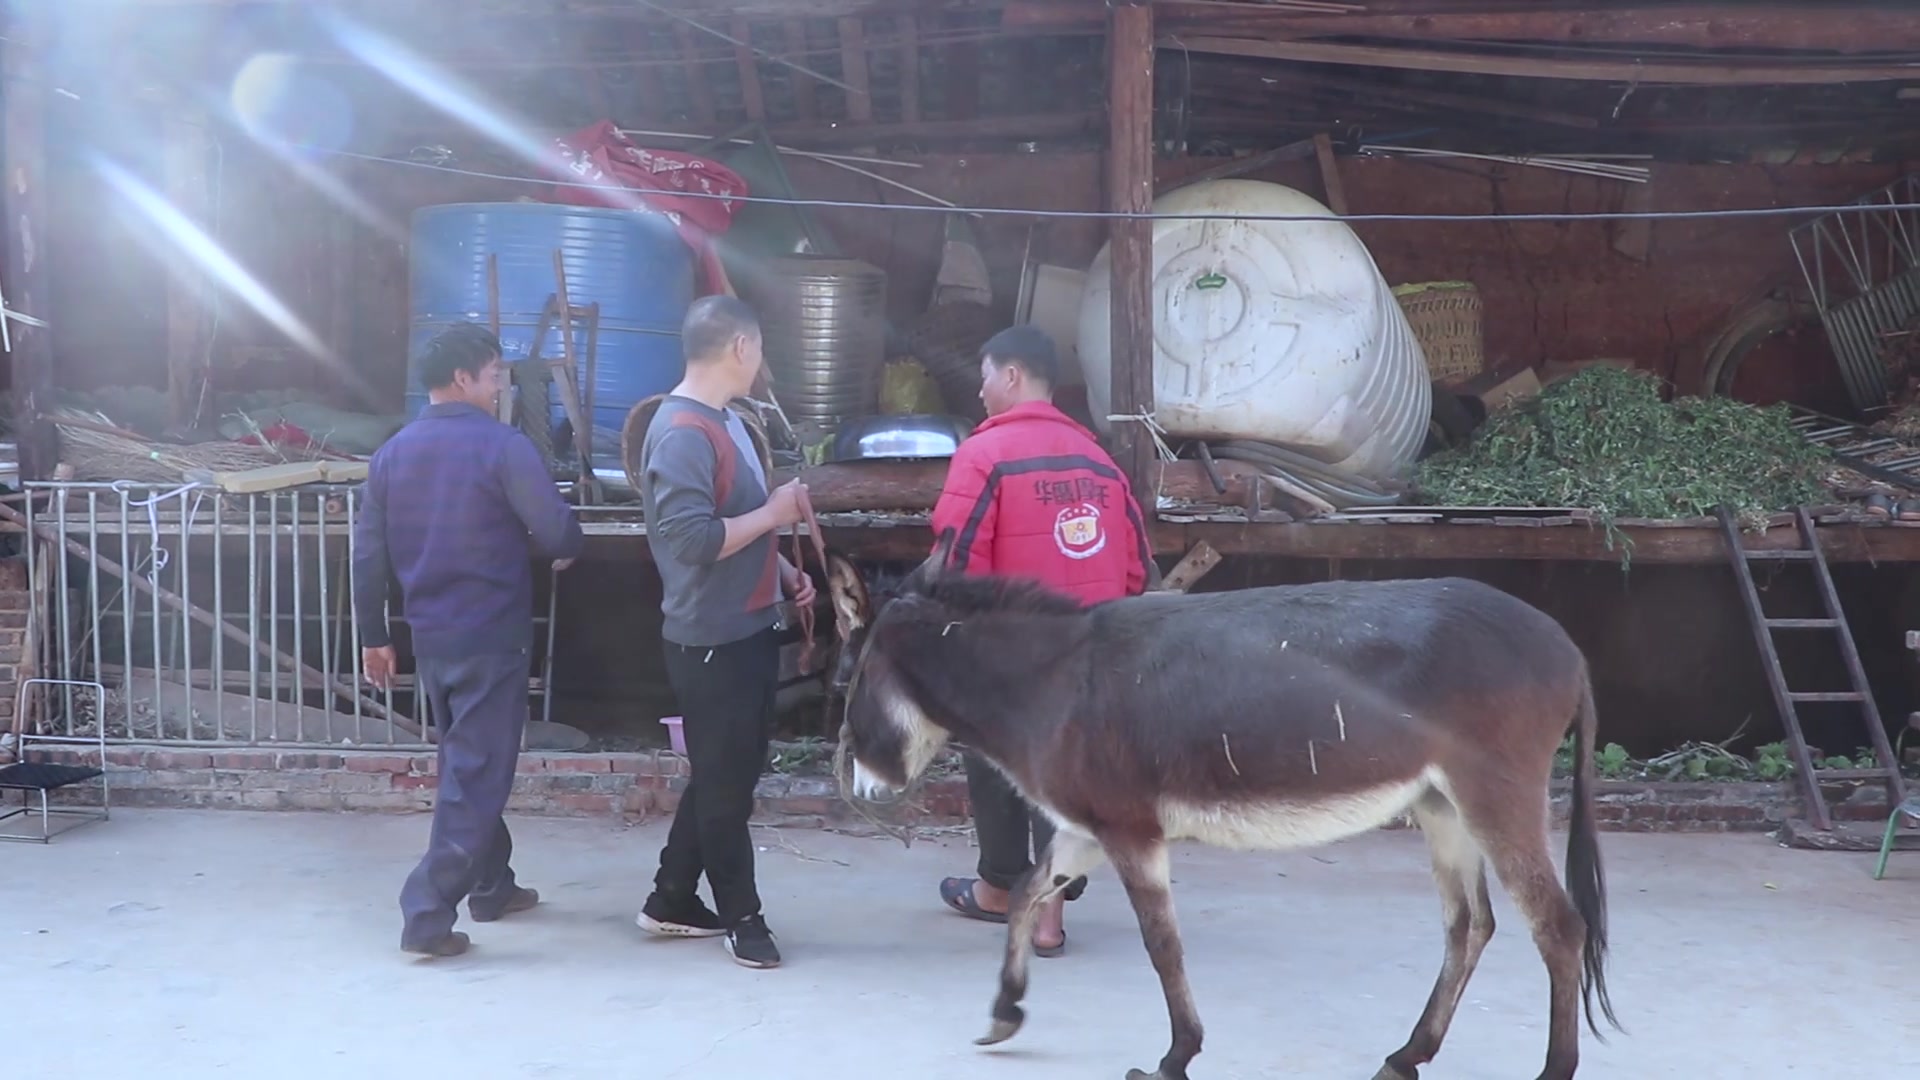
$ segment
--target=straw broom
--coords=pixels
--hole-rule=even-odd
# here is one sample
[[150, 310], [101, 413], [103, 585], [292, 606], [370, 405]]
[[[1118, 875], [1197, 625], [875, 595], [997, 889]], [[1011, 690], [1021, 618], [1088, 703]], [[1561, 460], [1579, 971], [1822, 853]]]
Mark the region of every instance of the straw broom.
[[240, 471], [280, 464], [293, 459], [275, 448], [249, 446], [228, 442], [193, 444], [154, 443], [115, 425], [103, 414], [61, 407], [47, 417], [60, 431], [63, 462], [73, 467], [76, 480], [110, 481], [121, 480], [139, 483], [172, 484], [181, 482], [189, 470]]

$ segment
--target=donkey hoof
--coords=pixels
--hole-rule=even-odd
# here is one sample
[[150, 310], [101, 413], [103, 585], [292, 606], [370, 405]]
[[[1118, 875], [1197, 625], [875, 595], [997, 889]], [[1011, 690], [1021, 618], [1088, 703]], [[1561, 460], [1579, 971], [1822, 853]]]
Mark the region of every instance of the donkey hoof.
[[1400, 1067], [1388, 1061], [1376, 1074], [1373, 1080], [1418, 1080], [1418, 1074], [1417, 1069], [1410, 1067]]
[[992, 1046], [1006, 1041], [1014, 1036], [1021, 1028], [1024, 1018], [1023, 1012], [1016, 1007], [1010, 1011], [1011, 1015], [1004, 1017], [995, 1017], [987, 1034], [975, 1040], [977, 1046]]

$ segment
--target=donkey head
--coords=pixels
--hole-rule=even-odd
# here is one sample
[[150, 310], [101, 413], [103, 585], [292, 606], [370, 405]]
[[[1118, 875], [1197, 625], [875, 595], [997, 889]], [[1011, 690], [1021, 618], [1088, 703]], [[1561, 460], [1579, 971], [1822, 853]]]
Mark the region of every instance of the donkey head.
[[845, 701], [846, 713], [840, 736], [854, 758], [854, 793], [866, 799], [905, 788], [929, 766], [947, 742], [948, 733], [921, 713], [884, 657], [873, 656], [875, 638], [884, 634], [889, 607], [925, 592], [944, 572], [953, 541], [953, 530], [945, 531], [928, 559], [912, 572], [886, 588], [871, 590], [851, 564], [835, 556], [829, 559], [828, 583], [842, 645], [832, 682], [833, 691]]

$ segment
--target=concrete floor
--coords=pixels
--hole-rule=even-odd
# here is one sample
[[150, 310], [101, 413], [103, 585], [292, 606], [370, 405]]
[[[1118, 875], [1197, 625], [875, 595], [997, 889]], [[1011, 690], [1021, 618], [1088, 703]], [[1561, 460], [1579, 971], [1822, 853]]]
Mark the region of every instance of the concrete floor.
[[[472, 930], [478, 947], [456, 961], [420, 962], [398, 953], [395, 891], [425, 842], [427, 818], [128, 811], [40, 847], [0, 848], [0, 964], [13, 997], [5, 1037], [8, 1075], [187, 1077], [745, 1078], [1120, 1078], [1127, 1067], [1157, 1062], [1167, 1032], [1158, 987], [1110, 870], [1070, 912], [1068, 957], [1036, 963], [1027, 1030], [996, 1053], [975, 1049], [995, 981], [1000, 929], [945, 914], [933, 894], [940, 875], [970, 871], [973, 855], [962, 839], [899, 845], [819, 833], [760, 830], [763, 895], [789, 964], [770, 974], [733, 967], [715, 943], [646, 941], [632, 922], [664, 830], [587, 821], [516, 821], [519, 873], [549, 899], [538, 911]], [[1586, 1044], [1583, 1078], [1920, 1076], [1920, 856], [1901, 858], [1887, 882], [1871, 882], [1869, 856], [1782, 850], [1764, 837], [1605, 836], [1613, 905], [1613, 999], [1631, 1035]], [[1417, 833], [1373, 834], [1314, 853], [1272, 857], [1187, 849], [1176, 857], [1176, 894], [1209, 1043], [1194, 1077], [1368, 1078], [1415, 1020], [1439, 964], [1437, 906]], [[1496, 892], [1503, 921], [1429, 1080], [1509, 1080], [1536, 1075], [1543, 1051], [1544, 975], [1522, 924]]]

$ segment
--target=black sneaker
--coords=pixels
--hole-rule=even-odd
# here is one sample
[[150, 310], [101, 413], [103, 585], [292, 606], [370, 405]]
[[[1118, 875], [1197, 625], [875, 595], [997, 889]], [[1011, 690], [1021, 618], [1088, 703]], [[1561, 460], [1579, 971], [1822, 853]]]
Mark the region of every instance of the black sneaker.
[[643, 930], [659, 936], [686, 938], [709, 938], [723, 935], [725, 929], [719, 917], [707, 907], [696, 893], [672, 898], [657, 891], [648, 897], [636, 921]]
[[744, 919], [727, 932], [724, 944], [727, 951], [736, 963], [749, 968], [766, 969], [778, 967], [782, 961], [773, 936], [762, 916], [754, 915]]

